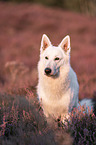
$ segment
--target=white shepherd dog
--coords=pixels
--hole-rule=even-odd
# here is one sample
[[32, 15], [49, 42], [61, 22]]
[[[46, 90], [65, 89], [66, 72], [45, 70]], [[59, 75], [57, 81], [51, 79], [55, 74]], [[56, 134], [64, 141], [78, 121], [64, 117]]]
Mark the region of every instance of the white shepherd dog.
[[[68, 118], [69, 114], [72, 110], [74, 107], [78, 107], [78, 101], [79, 85], [78, 83], [76, 74], [72, 68], [70, 64], [70, 53], [71, 49], [70, 42], [70, 37], [67, 35], [61, 42], [58, 46], [53, 46], [50, 41], [48, 37], [44, 34], [42, 37], [41, 45], [40, 50], [40, 60], [38, 64], [38, 74], [39, 79], [37, 88], [37, 92], [39, 99], [40, 102], [44, 111], [45, 116], [47, 117], [51, 116], [57, 119], [60, 118], [63, 122], [66, 117]], [[90, 100], [86, 100], [82, 101], [83, 106], [86, 101], [86, 105], [92, 106], [92, 101]]]

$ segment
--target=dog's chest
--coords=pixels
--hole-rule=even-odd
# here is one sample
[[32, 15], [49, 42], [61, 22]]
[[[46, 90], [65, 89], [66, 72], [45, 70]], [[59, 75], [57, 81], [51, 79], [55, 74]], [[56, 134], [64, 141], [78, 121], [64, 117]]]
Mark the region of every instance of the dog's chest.
[[[53, 103], [52, 101], [44, 102], [42, 102], [43, 107], [45, 114], [49, 115], [48, 114], [55, 116], [53, 117], [58, 117], [62, 115], [63, 114], [64, 114], [68, 113], [68, 105], [65, 104], [64, 106], [64, 102], [62, 103], [58, 103], [60, 102], [54, 99]], [[42, 101], [43, 101], [43, 100], [42, 99]]]
[[70, 83], [69, 85], [68, 81], [60, 80], [57, 81], [56, 79], [55, 81], [51, 81], [46, 83], [45, 81], [45, 84], [41, 87], [43, 87], [43, 92], [44, 90], [45, 96], [47, 96], [49, 98], [51, 99], [49, 100], [54, 99], [60, 99], [63, 95], [64, 97], [64, 95], [70, 86], [69, 87]]

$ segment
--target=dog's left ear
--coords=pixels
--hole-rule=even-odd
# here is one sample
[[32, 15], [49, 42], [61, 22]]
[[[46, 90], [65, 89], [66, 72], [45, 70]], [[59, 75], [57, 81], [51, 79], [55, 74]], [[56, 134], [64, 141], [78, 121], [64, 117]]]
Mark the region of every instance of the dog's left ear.
[[46, 34], [43, 34], [41, 42], [41, 46], [40, 49], [41, 53], [48, 47], [51, 45], [51, 42]]
[[64, 51], [66, 54], [70, 53], [71, 48], [70, 45], [70, 36], [68, 35], [65, 37], [64, 38], [59, 45], [59, 47], [61, 47]]

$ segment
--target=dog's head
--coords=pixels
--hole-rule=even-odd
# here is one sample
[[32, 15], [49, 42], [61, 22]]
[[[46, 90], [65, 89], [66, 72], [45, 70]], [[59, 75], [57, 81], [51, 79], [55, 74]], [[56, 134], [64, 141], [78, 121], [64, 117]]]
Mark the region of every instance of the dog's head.
[[51, 43], [51, 42], [48, 37], [44, 34], [43, 34], [41, 42], [40, 53], [40, 62], [42, 63], [44, 70], [43, 70], [45, 75], [50, 76], [58, 76], [60, 72], [60, 69], [63, 65], [63, 67], [70, 64], [70, 49], [71, 51], [70, 42], [70, 37], [67, 35], [61, 42], [58, 46], [53, 46]]

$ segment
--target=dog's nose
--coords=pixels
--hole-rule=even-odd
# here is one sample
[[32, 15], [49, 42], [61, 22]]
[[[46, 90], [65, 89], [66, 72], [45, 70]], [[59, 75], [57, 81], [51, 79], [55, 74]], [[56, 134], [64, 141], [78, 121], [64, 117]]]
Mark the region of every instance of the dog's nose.
[[51, 69], [50, 68], [46, 68], [45, 71], [45, 72], [47, 75], [51, 73]]

